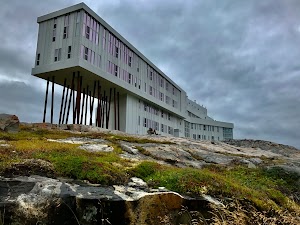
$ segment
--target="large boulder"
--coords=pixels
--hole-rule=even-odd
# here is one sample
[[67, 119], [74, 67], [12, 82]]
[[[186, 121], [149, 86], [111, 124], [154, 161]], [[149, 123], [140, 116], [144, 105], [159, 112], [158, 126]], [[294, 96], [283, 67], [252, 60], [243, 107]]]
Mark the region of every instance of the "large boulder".
[[19, 131], [19, 125], [20, 123], [18, 117], [16, 115], [4, 114], [0, 114], [0, 130], [11, 133], [15, 133]]

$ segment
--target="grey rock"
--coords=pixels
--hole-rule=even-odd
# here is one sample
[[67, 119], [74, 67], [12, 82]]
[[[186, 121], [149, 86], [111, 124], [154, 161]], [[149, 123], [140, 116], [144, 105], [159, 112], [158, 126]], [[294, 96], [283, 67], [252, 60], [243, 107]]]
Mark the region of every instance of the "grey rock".
[[17, 116], [16, 115], [4, 114], [0, 114], [0, 130], [10, 133], [15, 133], [19, 132], [19, 126], [20, 122]]

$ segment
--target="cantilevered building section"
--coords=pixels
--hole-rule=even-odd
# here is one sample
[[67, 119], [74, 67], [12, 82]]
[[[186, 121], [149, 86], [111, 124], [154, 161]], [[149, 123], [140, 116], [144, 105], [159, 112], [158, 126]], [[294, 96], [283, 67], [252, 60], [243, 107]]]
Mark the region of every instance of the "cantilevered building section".
[[94, 125], [105, 128], [135, 134], [146, 134], [150, 127], [156, 130], [159, 134], [210, 140], [233, 139], [233, 124], [214, 120], [207, 116], [207, 110], [194, 102], [188, 99], [186, 92], [182, 89], [151, 62], [115, 30], [83, 3], [75, 5], [43, 16], [38, 18], [39, 30], [35, 66], [32, 70], [32, 74], [47, 81], [43, 121], [53, 123], [54, 113], [54, 93], [56, 84], [64, 87], [60, 101], [59, 115], [55, 115], [59, 124], [73, 123], [78, 124]]

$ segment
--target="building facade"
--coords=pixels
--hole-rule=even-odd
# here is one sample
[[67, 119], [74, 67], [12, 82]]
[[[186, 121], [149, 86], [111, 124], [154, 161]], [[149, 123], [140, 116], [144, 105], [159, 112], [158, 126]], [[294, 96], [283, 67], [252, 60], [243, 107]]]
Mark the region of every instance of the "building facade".
[[34, 76], [47, 80], [47, 84], [44, 111], [44, 123], [46, 119], [46, 114], [49, 103], [48, 98], [49, 92], [51, 92], [51, 118], [49, 122], [53, 123], [54, 92], [57, 84], [63, 87], [59, 117], [59, 124], [69, 123], [90, 124], [109, 129], [113, 129], [135, 134], [146, 134], [150, 127], [154, 129], [159, 133], [166, 136], [170, 135], [205, 140], [221, 140], [233, 138], [233, 124], [214, 120], [207, 115], [207, 109], [188, 99], [186, 92], [182, 89], [93, 11], [83, 3], [75, 5], [37, 18], [39, 27], [35, 66], [31, 71]]

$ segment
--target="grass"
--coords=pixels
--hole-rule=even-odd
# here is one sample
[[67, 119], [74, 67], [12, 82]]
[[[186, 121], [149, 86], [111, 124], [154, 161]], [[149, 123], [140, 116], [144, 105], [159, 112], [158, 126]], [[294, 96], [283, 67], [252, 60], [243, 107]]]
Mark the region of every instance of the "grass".
[[257, 169], [250, 169], [240, 166], [230, 169], [215, 166], [203, 169], [183, 168], [179, 168], [168, 166], [163, 166], [154, 162], [141, 162], [138, 166], [131, 170], [132, 174], [146, 180], [151, 185], [156, 187], [163, 186], [170, 190], [176, 191], [183, 194], [198, 196], [202, 194], [208, 194], [214, 196], [226, 197], [240, 199], [247, 199], [253, 203], [258, 209], [267, 211], [284, 209], [295, 212], [300, 213], [300, 205], [290, 199], [289, 194], [299, 188], [296, 183], [297, 179], [294, 179], [296, 175], [292, 175], [291, 177], [281, 177], [276, 168], [272, 171], [259, 168]]
[[[0, 147], [0, 175], [17, 164], [23, 162], [28, 159], [40, 159], [49, 162], [53, 167], [54, 176], [60, 176], [83, 180], [87, 180], [91, 182], [106, 185], [119, 184], [123, 184], [132, 176], [140, 177], [146, 181], [150, 187], [156, 187], [163, 186], [170, 190], [193, 196], [198, 196], [203, 194], [207, 194], [222, 199], [226, 198], [233, 199], [242, 202], [246, 200], [256, 209], [262, 212], [292, 212], [296, 214], [300, 214], [300, 207], [299, 202], [294, 201], [289, 197], [299, 192], [299, 175], [284, 170], [278, 167], [273, 167], [268, 169], [262, 168], [258, 168], [252, 169], [239, 165], [227, 167], [214, 165], [206, 167], [202, 169], [184, 168], [162, 165], [155, 162], [147, 161], [141, 161], [138, 165], [120, 157], [122, 150], [120, 146], [120, 141], [125, 141], [137, 144], [135, 147], [144, 155], [150, 155], [149, 151], [137, 145], [139, 144], [150, 143], [171, 144], [168, 143], [119, 135], [113, 135], [105, 133], [79, 134], [56, 130], [37, 129], [33, 130], [22, 128], [20, 132], [15, 134], [0, 133], [0, 140], [4, 140], [9, 146]], [[59, 143], [47, 141], [47, 139], [62, 139], [70, 137], [78, 137], [99, 138], [107, 140], [114, 149], [114, 152], [90, 152], [80, 149], [78, 144]]]

